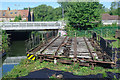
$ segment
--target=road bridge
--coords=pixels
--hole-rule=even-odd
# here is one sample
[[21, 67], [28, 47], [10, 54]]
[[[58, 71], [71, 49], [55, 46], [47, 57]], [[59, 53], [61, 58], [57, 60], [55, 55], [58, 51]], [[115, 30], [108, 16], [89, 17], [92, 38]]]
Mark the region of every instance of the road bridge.
[[44, 21], [40, 22], [0, 22], [1, 29], [4, 30], [41, 30], [50, 29], [48, 30], [53, 29], [51, 30], [58, 29], [63, 29], [65, 25], [65, 23], [61, 21]]

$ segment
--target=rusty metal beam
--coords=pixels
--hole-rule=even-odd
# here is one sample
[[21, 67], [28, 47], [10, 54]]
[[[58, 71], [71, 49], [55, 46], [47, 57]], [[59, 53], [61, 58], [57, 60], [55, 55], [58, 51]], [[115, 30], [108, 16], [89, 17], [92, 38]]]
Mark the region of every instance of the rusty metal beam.
[[60, 37], [59, 35], [57, 38], [56, 38], [45, 47], [40, 53], [42, 54], [42, 52], [48, 48], [52, 43]]
[[57, 56], [53, 55], [44, 54], [40, 54], [37, 56], [41, 56], [50, 57], [54, 57], [58, 58], [56, 57], [61, 58], [68, 58], [65, 56], [59, 56], [55, 55]]
[[94, 61], [94, 56], [90, 49], [86, 40], [84, 36], [83, 38], [85, 42], [89, 52], [91, 56], [93, 61]]
[[84, 66], [89, 67], [90, 66], [89, 63], [81, 63], [80, 61], [79, 66]]
[[70, 60], [58, 59], [57, 61], [61, 63], [70, 64], [72, 64], [72, 60]]
[[77, 40], [75, 35], [74, 42], [74, 58], [77, 58]]
[[101, 61], [93, 60], [95, 61], [88, 59], [89, 60], [85, 59], [79, 59], [77, 60], [82, 60], [90, 62], [97, 63], [110, 64], [116, 64], [113, 62], [109, 62]]

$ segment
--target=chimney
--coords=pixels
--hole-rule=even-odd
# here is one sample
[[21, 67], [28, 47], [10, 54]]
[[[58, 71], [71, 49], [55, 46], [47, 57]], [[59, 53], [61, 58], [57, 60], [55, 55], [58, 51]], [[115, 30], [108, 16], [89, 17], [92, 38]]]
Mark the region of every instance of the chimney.
[[9, 6], [7, 10], [10, 11], [10, 7]]

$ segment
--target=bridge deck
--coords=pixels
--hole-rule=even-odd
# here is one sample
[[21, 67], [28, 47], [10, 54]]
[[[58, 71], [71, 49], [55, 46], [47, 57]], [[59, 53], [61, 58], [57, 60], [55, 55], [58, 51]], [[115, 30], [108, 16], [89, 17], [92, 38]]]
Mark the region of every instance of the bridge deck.
[[55, 21], [51, 22], [0, 22], [1, 29], [4, 30], [37, 30], [50, 29], [62, 29], [64, 25], [62, 22], [58, 21]]

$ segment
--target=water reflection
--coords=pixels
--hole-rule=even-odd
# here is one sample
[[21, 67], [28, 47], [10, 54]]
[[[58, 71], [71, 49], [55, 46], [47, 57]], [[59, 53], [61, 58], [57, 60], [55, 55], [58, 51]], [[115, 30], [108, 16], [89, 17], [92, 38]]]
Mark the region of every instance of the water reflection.
[[3, 76], [7, 74], [7, 72], [11, 71], [11, 69], [13, 69], [15, 65], [18, 65], [16, 64], [6, 64], [4, 65], [3, 63], [3, 73], [2, 74]]
[[10, 46], [10, 50], [7, 54], [7, 56], [12, 57], [21, 56], [25, 56], [25, 41], [14, 41], [10, 44], [13, 44]]

